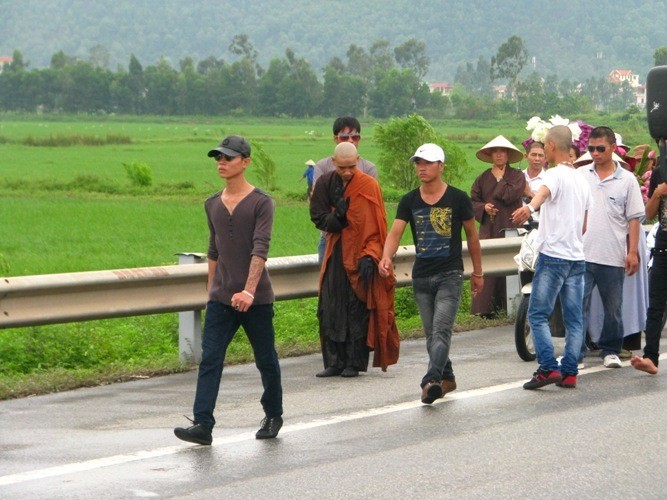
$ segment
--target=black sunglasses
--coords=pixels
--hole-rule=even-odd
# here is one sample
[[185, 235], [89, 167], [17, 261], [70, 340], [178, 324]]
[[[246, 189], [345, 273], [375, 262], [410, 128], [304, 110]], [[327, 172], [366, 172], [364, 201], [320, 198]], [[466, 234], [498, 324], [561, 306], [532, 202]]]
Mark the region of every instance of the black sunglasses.
[[606, 146], [598, 145], [600, 146], [588, 146], [587, 149], [588, 151], [592, 153], [592, 152], [596, 151], [601, 153], [606, 151]]
[[360, 139], [360, 134], [346, 134], [342, 133], [344, 134], [338, 134], [338, 136], [339, 140], [346, 141], [353, 140], [351, 141], [356, 141]]
[[237, 156], [230, 156], [226, 154], [222, 153], [219, 153], [221, 154], [215, 156], [215, 161], [218, 162], [222, 161], [223, 159], [227, 162], [231, 162]]

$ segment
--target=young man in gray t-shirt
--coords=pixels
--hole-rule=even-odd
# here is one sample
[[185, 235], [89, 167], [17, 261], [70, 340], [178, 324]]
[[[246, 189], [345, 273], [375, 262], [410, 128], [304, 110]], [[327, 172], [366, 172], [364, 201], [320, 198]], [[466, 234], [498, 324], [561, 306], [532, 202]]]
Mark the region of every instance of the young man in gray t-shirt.
[[[361, 138], [361, 125], [356, 117], [344, 116], [336, 119], [333, 124], [333, 139], [335, 144], [339, 144], [345, 142], [351, 142], [357, 149]], [[316, 163], [313, 178], [314, 185], [321, 176], [336, 169], [332, 157], [327, 157], [320, 160]], [[357, 168], [377, 180], [378, 176], [377, 167], [371, 162], [359, 156], [357, 164]], [[324, 231], [322, 232], [318, 246], [318, 261], [322, 263], [326, 244]]]
[[273, 312], [274, 294], [265, 264], [268, 254], [274, 211], [273, 203], [269, 195], [249, 183], [243, 174], [250, 162], [250, 145], [241, 136], [229, 136], [222, 141], [218, 147], [209, 151], [208, 156], [216, 159], [218, 173], [225, 182], [225, 188], [206, 200], [205, 207], [210, 232], [208, 253], [208, 290], [209, 294], [202, 345], [202, 359], [199, 366], [196, 394], [193, 410], [194, 418], [193, 425], [188, 428], [177, 428], [173, 431], [179, 439], [209, 446], [212, 441], [212, 429], [215, 424], [213, 413], [218, 393], [226, 350], [239, 327], [243, 326], [253, 349], [256, 365], [260, 371], [264, 390], [261, 401], [266, 416], [256, 434], [257, 439], [275, 438], [283, 423], [281, 375], [274, 341]]

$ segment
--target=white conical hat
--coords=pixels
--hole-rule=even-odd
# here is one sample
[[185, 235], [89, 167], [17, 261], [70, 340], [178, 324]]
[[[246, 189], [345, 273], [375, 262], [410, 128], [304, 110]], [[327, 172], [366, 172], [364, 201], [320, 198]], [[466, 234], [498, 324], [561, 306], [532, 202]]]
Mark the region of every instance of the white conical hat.
[[[580, 167], [592, 163], [592, 155], [588, 151], [574, 161], [574, 166]], [[621, 164], [622, 167], [629, 169], [629, 165], [619, 156], [615, 153], [612, 153], [612, 160], [613, 160]]]
[[480, 160], [487, 163], [493, 163], [490, 150], [499, 147], [504, 148], [508, 150], [508, 159], [509, 163], [516, 163], [522, 160], [525, 155], [507, 139], [503, 136], [499, 135], [484, 146], [476, 153], [476, 157]]
[[621, 135], [617, 133], [615, 133], [616, 146], [624, 148], [626, 151], [626, 152], [631, 148], [623, 143], [623, 139]]
[[590, 152], [586, 152], [574, 161], [574, 165], [578, 167], [583, 166], [592, 162], [592, 158]]

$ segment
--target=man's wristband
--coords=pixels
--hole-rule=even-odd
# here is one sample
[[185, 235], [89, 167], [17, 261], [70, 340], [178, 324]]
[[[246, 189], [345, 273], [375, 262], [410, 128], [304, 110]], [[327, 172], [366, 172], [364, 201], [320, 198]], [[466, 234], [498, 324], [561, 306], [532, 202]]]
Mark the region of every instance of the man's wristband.
[[244, 289], [243, 291], [242, 289], [242, 293], [246, 294], [248, 296], [252, 299], [254, 300], [254, 298], [255, 298], [253, 294]]
[[530, 203], [526, 205], [528, 208], [531, 214], [535, 212], [535, 209]]
[[478, 274], [474, 273], [471, 273], [471, 276], [479, 278], [483, 278], [484, 274], [482, 273]]

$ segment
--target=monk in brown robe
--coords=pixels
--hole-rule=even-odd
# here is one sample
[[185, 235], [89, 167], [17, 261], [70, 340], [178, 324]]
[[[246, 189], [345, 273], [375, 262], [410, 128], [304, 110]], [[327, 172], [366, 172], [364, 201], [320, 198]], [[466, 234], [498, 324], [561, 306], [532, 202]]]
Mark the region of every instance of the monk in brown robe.
[[[491, 163], [492, 167], [480, 174], [474, 182], [471, 189], [471, 196], [475, 218], [479, 224], [479, 239], [504, 238], [503, 229], [517, 227], [510, 218], [513, 211], [522, 206], [522, 197], [526, 183], [525, 176], [521, 170], [511, 167], [510, 163], [519, 162], [523, 157], [523, 153], [504, 137], [500, 135], [488, 143], [477, 152], [476, 157], [485, 163]], [[477, 314], [487, 317], [494, 317], [499, 310], [507, 310], [506, 278], [486, 276], [484, 290], [472, 299], [471, 314]]]
[[317, 228], [326, 232], [326, 248], [320, 276], [318, 312], [324, 369], [316, 375], [322, 377], [338, 376], [357, 377], [360, 371], [367, 371], [369, 351], [374, 351], [373, 365], [385, 371], [388, 365], [397, 363], [399, 350], [399, 338], [394, 316], [394, 299], [395, 277], [382, 278], [377, 271], [377, 264], [381, 258], [387, 231], [386, 214], [380, 188], [377, 181], [357, 168], [358, 154], [352, 143], [346, 142], [337, 145], [333, 158], [336, 170], [323, 175], [316, 181], [310, 205], [310, 215]]

